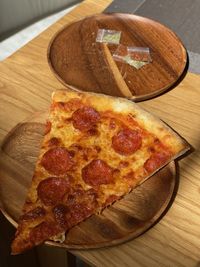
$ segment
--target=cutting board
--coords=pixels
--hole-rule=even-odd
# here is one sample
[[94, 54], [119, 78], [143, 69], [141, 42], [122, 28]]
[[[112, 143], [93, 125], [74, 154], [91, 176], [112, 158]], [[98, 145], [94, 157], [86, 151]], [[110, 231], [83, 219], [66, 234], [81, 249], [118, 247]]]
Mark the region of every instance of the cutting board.
[[[186, 50], [178, 37], [169, 29], [163, 25], [150, 19], [130, 14], [112, 13], [114, 14], [100, 14], [82, 19], [73, 23], [69, 24], [58, 32], [53, 38], [50, 43], [48, 51], [48, 61], [51, 69], [57, 78], [65, 85], [81, 90], [102, 93], [110, 95], [126, 97], [135, 101], [145, 100], [160, 94], [167, 90], [179, 80], [185, 68], [187, 59]], [[107, 29], [119, 31], [121, 32], [120, 44], [126, 47], [149, 47], [152, 62], [138, 69], [130, 65], [114, 60], [113, 55], [117, 49], [118, 45], [108, 44], [96, 42], [97, 33], [99, 29]]]
[[[70, 230], [66, 236], [66, 241], [62, 244], [54, 242], [46, 242], [50, 245], [76, 249], [93, 248], [109, 246], [121, 243], [138, 236], [154, 225], [167, 211], [173, 201], [177, 187], [177, 182], [176, 167], [174, 162], [172, 162], [126, 196], [122, 199], [110, 207], [105, 209], [100, 215], [94, 215]], [[30, 185], [36, 159], [38, 155], [43, 135], [47, 113], [37, 113], [32, 117], [17, 125], [5, 138], [2, 145], [0, 155], [0, 163], [1, 167], [0, 174], [0, 196], [1, 208], [4, 214], [11, 223], [15, 226], [21, 213], [21, 209], [25, 199], [27, 191]]]

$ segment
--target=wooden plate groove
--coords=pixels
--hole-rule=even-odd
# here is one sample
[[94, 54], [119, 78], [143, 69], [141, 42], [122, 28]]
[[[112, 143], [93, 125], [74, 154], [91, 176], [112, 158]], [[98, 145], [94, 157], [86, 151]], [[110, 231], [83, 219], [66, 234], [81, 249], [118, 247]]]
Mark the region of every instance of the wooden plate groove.
[[[150, 19], [130, 14], [112, 13], [114, 14], [101, 14], [85, 18], [66, 26], [54, 36], [50, 42], [48, 50], [48, 61], [51, 69], [55, 75], [63, 84], [79, 90], [98, 92], [116, 96], [126, 97], [135, 101], [145, 100], [165, 92], [169, 88], [180, 78], [185, 68], [187, 59], [186, 50], [178, 37], [169, 29], [163, 25]], [[97, 31], [101, 28], [118, 30], [122, 32], [120, 43], [126, 46], [150, 47], [152, 62], [138, 70], [129, 65], [114, 61], [112, 55], [118, 46], [114, 45], [107, 45], [96, 42]]]
[[[172, 162], [137, 188], [131, 193], [110, 207], [104, 210], [102, 214], [93, 216], [70, 230], [67, 235], [65, 242], [61, 244], [54, 242], [45, 242], [50, 245], [76, 249], [85, 249], [109, 246], [121, 243], [136, 237], [144, 232], [152, 226], [162, 216], [164, 211], [169, 207], [169, 203], [172, 198], [177, 179], [176, 178], [176, 170], [174, 162]], [[0, 195], [1, 209], [8, 220], [16, 227], [18, 219], [20, 215], [22, 206], [24, 202], [27, 190], [31, 182], [32, 175], [34, 170], [34, 166], [40, 147], [40, 143], [43, 137], [44, 127], [47, 114], [39, 114], [17, 125], [6, 137], [2, 145], [0, 155]]]

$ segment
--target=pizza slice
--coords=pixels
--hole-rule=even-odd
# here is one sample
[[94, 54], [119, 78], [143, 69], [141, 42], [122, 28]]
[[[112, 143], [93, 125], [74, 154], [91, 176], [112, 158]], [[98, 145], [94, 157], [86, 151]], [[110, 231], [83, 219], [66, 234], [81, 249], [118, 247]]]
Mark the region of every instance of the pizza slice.
[[148, 178], [165, 165], [179, 156], [189, 149], [188, 144], [170, 128], [165, 124], [129, 100], [91, 93], [84, 93], [68, 90], [59, 90], [53, 93], [51, 106], [48, 120], [46, 124], [46, 130], [37, 162], [32, 181], [23, 210], [12, 246], [12, 253], [17, 254], [42, 243], [47, 240], [63, 241], [68, 230], [90, 216], [98, 213], [111, 204], [125, 195]]

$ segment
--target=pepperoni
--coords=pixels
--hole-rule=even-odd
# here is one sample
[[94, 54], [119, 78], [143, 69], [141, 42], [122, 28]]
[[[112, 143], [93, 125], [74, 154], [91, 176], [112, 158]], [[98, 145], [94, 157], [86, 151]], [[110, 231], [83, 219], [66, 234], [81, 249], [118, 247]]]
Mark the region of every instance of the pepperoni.
[[126, 129], [124, 129], [120, 131], [117, 135], [113, 136], [112, 141], [112, 146], [114, 150], [118, 153], [122, 155], [129, 155], [133, 153], [139, 149], [141, 147], [142, 143], [142, 138], [140, 133], [136, 130]]
[[53, 211], [55, 219], [59, 225], [62, 229], [67, 229], [75, 225], [85, 219], [89, 216], [92, 215], [94, 209], [96, 205], [96, 202], [95, 202], [90, 194], [88, 196], [88, 194], [87, 190], [84, 194], [84, 190], [83, 192], [79, 191], [77, 195], [73, 195], [73, 201], [71, 197], [69, 198], [72, 200], [67, 202], [66, 205], [60, 204], [54, 207]]
[[60, 226], [61, 228], [66, 229], [68, 227], [68, 223], [66, 219], [66, 215], [69, 211], [69, 208], [66, 206], [62, 204], [60, 204], [56, 206], [53, 209], [53, 211], [55, 219]]
[[43, 155], [41, 162], [42, 166], [48, 171], [53, 174], [57, 175], [61, 175], [65, 174], [68, 170], [70, 170], [73, 165], [72, 157], [67, 149], [63, 147], [57, 147], [49, 150]]
[[152, 173], [153, 172], [159, 168], [164, 164], [167, 163], [170, 157], [170, 153], [166, 151], [159, 151], [161, 152], [157, 152], [151, 155], [151, 157], [144, 163], [144, 167], [145, 169], [148, 173]]
[[94, 210], [97, 205], [97, 193], [94, 189], [90, 189], [86, 191], [83, 189], [81, 185], [77, 185], [73, 192], [71, 192], [63, 202], [65, 204], [58, 204], [58, 205], [54, 207], [53, 211], [56, 222], [57, 221], [61, 228], [63, 228], [67, 229], [73, 226], [78, 223], [92, 214]]
[[31, 210], [23, 215], [22, 215], [20, 219], [25, 220], [25, 221], [28, 220], [33, 220], [39, 217], [43, 217], [46, 213], [45, 209], [41, 207], [38, 207], [36, 208], [32, 210]]
[[100, 115], [96, 110], [91, 107], [84, 107], [77, 110], [73, 113], [72, 118], [74, 128], [75, 128], [81, 131], [86, 131], [91, 129], [100, 119]]
[[57, 204], [58, 203], [63, 199], [64, 195], [68, 193], [70, 189], [70, 182], [68, 178], [67, 177], [63, 178], [57, 177], [50, 177], [40, 182], [37, 188], [37, 192], [39, 197], [44, 204], [48, 206], [52, 206]]
[[92, 186], [98, 186], [102, 184], [108, 184], [113, 182], [113, 170], [105, 161], [98, 159], [92, 161], [82, 169], [82, 177], [85, 182], [86, 183]]
[[87, 202], [83, 202], [81, 203], [77, 203], [72, 206], [70, 212], [66, 214], [65, 218], [66, 218], [68, 225], [68, 227], [71, 227], [82, 221], [93, 214], [94, 208], [94, 206], [89, 204], [89, 206]]
[[48, 144], [49, 142], [49, 146], [58, 146], [60, 143], [60, 139], [55, 137], [53, 137], [49, 140]]
[[49, 121], [47, 121], [45, 127], [45, 134], [44, 132], [45, 135], [49, 133], [51, 130], [51, 122]]
[[66, 200], [66, 203], [68, 207], [72, 206], [77, 203], [84, 202], [86, 202], [88, 206], [89, 204], [90, 203], [96, 203], [96, 200], [98, 196], [96, 191], [92, 188], [86, 191], [81, 188], [83, 187], [81, 187], [76, 189], [70, 194], [69, 194]]
[[60, 232], [60, 229], [56, 226], [54, 222], [42, 222], [42, 223], [38, 225], [32, 229], [29, 236], [32, 243], [37, 244], [41, 243], [50, 238], [56, 235]]
[[72, 215], [73, 219], [74, 219], [80, 222], [82, 220], [86, 218], [91, 215], [94, 209], [93, 205], [90, 205], [91, 204], [90, 203], [86, 203], [88, 204], [87, 206], [84, 202], [82, 203], [78, 203], [74, 205], [72, 211]]
[[75, 190], [70, 194], [69, 195], [67, 200], [67, 204], [70, 205], [72, 205], [78, 202], [79, 202], [83, 201], [85, 193], [86, 193], [82, 188], [81, 186], [77, 186], [77, 188], [75, 188]]
[[97, 129], [96, 128], [92, 128], [88, 130], [87, 133], [89, 136], [95, 136], [96, 134], [96, 137], [99, 133]]

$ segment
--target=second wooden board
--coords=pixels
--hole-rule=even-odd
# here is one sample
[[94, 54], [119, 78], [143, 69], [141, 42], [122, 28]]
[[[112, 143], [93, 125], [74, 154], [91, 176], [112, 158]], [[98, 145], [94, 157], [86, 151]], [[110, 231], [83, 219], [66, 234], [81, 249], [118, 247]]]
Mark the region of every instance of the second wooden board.
[[[150, 98], [162, 93], [173, 85], [180, 77], [185, 69], [187, 58], [186, 51], [183, 45], [179, 39], [171, 30], [159, 23], [146, 18], [129, 14], [101, 14], [89, 17], [66, 26], [54, 36], [50, 43], [48, 51], [48, 61], [52, 70], [58, 79], [64, 84], [80, 90], [98, 92], [116, 96], [121, 96], [138, 101]], [[128, 64], [122, 63], [114, 60], [113, 55], [117, 49], [117, 45], [96, 42], [97, 33], [99, 29], [107, 29], [116, 30], [121, 32], [120, 44], [126, 47], [149, 47], [152, 62], [138, 69]]]

